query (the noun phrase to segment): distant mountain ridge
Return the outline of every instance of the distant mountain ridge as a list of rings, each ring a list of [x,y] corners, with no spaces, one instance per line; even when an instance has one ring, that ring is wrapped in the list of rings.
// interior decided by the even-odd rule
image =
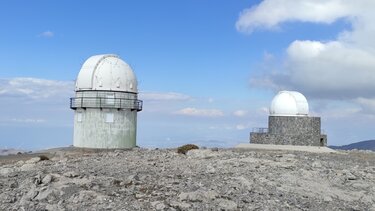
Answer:
[[[346,145],[340,146],[328,146],[333,149],[346,150],[358,149],[359,150],[370,150],[375,151],[375,140],[365,140],[367,141],[362,141]]]
[[[26,151],[23,150],[10,148],[11,149],[0,149],[0,156],[12,155],[13,154],[25,153]]]

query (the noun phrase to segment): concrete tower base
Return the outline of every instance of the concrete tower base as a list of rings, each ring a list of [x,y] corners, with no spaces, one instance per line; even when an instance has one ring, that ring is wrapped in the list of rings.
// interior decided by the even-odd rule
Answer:
[[[75,112],[74,137],[73,145],[76,147],[95,148],[132,148],[136,146],[136,129],[137,111],[131,112],[118,111],[117,109],[89,109],[79,109]],[[78,121],[80,117],[82,121]]]
[[[119,148],[132,148],[136,146],[136,138],[137,112],[142,109],[142,105],[141,101],[137,100],[137,94],[135,93],[100,91],[81,91],[76,93],[76,97],[72,98],[71,105],[72,109],[75,109],[74,122],[74,137],[73,146],[77,147],[110,149]]]

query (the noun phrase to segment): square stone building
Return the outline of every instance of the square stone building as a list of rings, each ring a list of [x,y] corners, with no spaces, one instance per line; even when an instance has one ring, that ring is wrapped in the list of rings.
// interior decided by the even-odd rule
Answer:
[[[268,128],[256,128],[250,134],[250,143],[257,144],[293,145],[308,146],[327,146],[327,136],[321,133],[321,121],[320,117],[312,117],[308,116],[309,110],[308,103],[304,95],[298,92],[292,91],[280,91],[273,99],[271,104],[268,124]]]

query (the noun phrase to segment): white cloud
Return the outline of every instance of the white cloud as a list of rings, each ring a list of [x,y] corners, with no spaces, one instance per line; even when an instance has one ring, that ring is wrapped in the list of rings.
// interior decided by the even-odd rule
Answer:
[[[140,92],[139,94],[139,98],[143,100],[150,101],[185,101],[193,99],[189,96],[181,93],[169,92],[164,93],[162,92]]]
[[[39,37],[50,38],[51,38],[55,35],[54,34],[52,31],[48,30],[46,31],[45,31],[39,34]]]
[[[354,101],[357,102],[360,106],[362,108],[362,112],[367,113],[365,114],[370,114],[375,115],[375,98],[369,99],[363,98],[359,98]]]
[[[244,110],[237,110],[233,112],[233,116],[234,115],[238,117],[241,117],[246,116],[248,112]]]
[[[264,114],[269,114],[269,108],[267,107],[262,107],[258,109],[258,112]]]
[[[246,125],[242,124],[237,124],[236,127],[237,130],[244,130],[250,128]]]
[[[361,109],[357,107],[340,107],[333,109],[331,108],[325,109],[321,114],[323,118],[327,119],[331,119],[331,120],[335,119],[339,119],[352,120],[354,116],[358,116],[361,112]]]
[[[244,10],[241,13],[239,18],[236,23],[236,27],[238,31],[250,33],[258,28],[273,29],[277,29],[282,22],[289,22],[296,21],[320,23],[324,23],[328,24],[333,22],[339,18],[350,16],[352,12],[350,7],[350,5],[343,3],[346,1],[338,0],[306,0],[302,1],[288,0],[263,0],[260,4]]]
[[[358,96],[373,96],[375,88],[375,53],[359,48],[346,46],[344,42],[334,41],[325,43],[314,41],[294,41],[289,47],[287,51],[288,58],[287,65],[288,74],[290,77],[289,86],[297,87],[308,93],[315,95],[325,95],[326,97],[351,98]]]
[[[224,114],[221,110],[217,109],[202,109],[192,108],[188,107],[190,108],[185,108],[174,112],[174,114],[190,116],[207,117],[217,117],[224,116]]]
[[[0,97],[13,97],[30,99],[37,100],[41,100],[56,97],[61,98],[65,97],[67,99],[73,95],[74,85],[74,81],[62,81],[50,80],[35,78],[13,78],[11,79],[0,79]]]
[[[14,118],[10,120],[11,122],[24,123],[43,123],[47,121],[45,119],[41,119],[27,118]]]

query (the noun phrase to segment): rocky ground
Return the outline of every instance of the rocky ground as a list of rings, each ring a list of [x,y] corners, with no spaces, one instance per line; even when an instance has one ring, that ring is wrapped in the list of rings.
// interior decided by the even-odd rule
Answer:
[[[320,154],[301,152],[224,149],[202,149],[189,151],[186,155],[177,153],[171,149],[134,149],[109,151],[59,150],[45,154],[49,159],[40,155],[4,157],[0,158],[0,210],[375,210],[375,153],[371,152],[355,151],[332,154]]]

